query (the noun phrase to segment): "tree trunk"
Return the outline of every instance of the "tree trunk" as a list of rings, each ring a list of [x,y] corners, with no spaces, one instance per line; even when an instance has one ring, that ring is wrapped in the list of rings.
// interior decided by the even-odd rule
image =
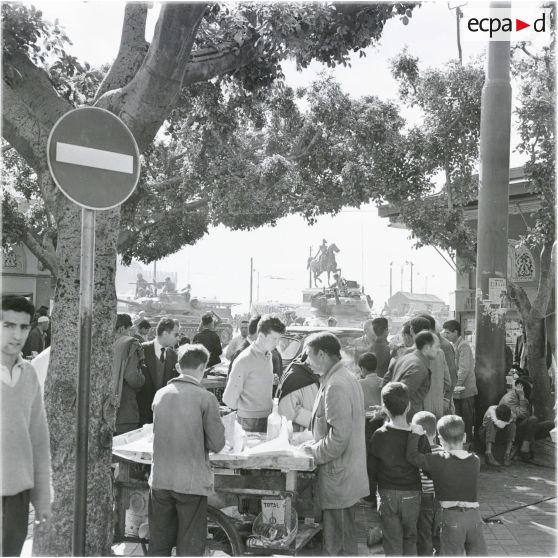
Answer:
[[[61,197],[62,202],[57,216],[58,234],[57,256],[58,273],[52,322],[52,349],[45,390],[45,397],[50,433],[54,492],[53,516],[48,531],[43,534],[35,534],[33,551],[35,555],[50,556],[71,556],[75,471],[76,399],[78,363],[80,269],[80,235],[75,233],[81,229],[81,209]],[[87,519],[86,554],[92,556],[109,556],[113,535],[113,500],[110,465],[114,415],[109,404],[113,337],[116,303],[115,285],[116,261],[116,243],[119,229],[120,213],[118,209],[96,213],[96,241],[91,369]]]
[[[525,327],[527,340],[527,366],[533,387],[531,401],[533,403],[535,415],[541,420],[549,420],[553,418],[553,399],[551,393],[551,386],[546,364],[546,347],[545,324],[544,317],[533,309],[527,316],[522,316]]]

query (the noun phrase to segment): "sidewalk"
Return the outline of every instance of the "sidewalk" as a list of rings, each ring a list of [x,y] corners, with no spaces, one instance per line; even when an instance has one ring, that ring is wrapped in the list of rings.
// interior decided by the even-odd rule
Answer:
[[[556,469],[515,461],[512,466],[494,469],[481,466],[479,497],[483,519],[499,513],[494,519],[502,523],[484,523],[484,534],[490,556],[558,556],[558,533],[556,521]],[[366,532],[373,519],[374,512],[361,504],[357,515],[359,539],[359,555],[384,555],[382,545],[377,545],[370,549],[366,546]],[[509,510],[527,504],[534,504],[514,511]]]
[[[502,523],[485,523],[484,530],[489,556],[558,556],[558,532],[556,522],[556,469],[515,461],[512,466],[494,469],[481,466],[479,496],[483,518],[499,514],[494,520],[498,520]],[[357,511],[357,528],[360,556],[384,556],[381,543],[369,549],[366,544],[367,530],[374,520],[375,513],[372,508],[361,504]],[[124,544],[119,546],[117,553],[121,555],[142,555],[139,545]],[[31,556],[32,536],[32,516],[29,534],[21,556]],[[508,511],[526,504],[532,504],[521,509]]]

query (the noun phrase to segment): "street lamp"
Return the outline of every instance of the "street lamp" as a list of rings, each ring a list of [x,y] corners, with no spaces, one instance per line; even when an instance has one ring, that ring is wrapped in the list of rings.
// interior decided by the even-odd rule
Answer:
[[[411,261],[405,261],[405,265],[409,265],[411,269],[410,280],[410,292],[412,295],[413,291],[413,271],[414,263]]]

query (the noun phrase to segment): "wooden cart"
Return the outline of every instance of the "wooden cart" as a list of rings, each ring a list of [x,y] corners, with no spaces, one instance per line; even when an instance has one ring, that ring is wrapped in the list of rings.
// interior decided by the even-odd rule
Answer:
[[[312,457],[277,457],[213,454],[209,457],[215,472],[215,497],[209,497],[207,551],[209,555],[218,554],[238,555],[249,554],[265,555],[274,554],[296,555],[322,528],[316,520],[317,514],[313,496],[313,488],[315,477],[315,466]],[[252,523],[255,514],[244,513],[255,506],[258,510],[261,498],[281,498],[287,501],[285,521],[290,522],[290,514],[296,510],[298,517],[298,532],[293,542],[287,547],[277,546],[251,547]],[[148,493],[147,479],[148,466],[135,464],[119,458],[115,476],[116,506],[115,543],[125,541],[141,543],[145,553],[147,540],[126,531],[126,512],[130,513],[130,508],[135,495]],[[234,507],[234,514],[221,512],[226,506],[230,512]]]

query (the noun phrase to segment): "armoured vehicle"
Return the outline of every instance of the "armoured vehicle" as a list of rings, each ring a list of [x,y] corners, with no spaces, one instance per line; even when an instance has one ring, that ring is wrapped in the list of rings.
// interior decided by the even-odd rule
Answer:
[[[157,296],[147,297],[141,297],[137,299],[118,297],[119,306],[126,306],[126,311],[136,314],[143,312],[143,317],[155,323],[163,317],[169,316],[179,321],[181,334],[188,336],[191,340],[198,331],[203,314],[212,311],[222,320],[215,328],[224,347],[232,338],[233,331],[231,307],[239,304],[232,302],[221,302],[214,299],[196,298],[191,298],[180,292],[173,293],[162,293]]]

